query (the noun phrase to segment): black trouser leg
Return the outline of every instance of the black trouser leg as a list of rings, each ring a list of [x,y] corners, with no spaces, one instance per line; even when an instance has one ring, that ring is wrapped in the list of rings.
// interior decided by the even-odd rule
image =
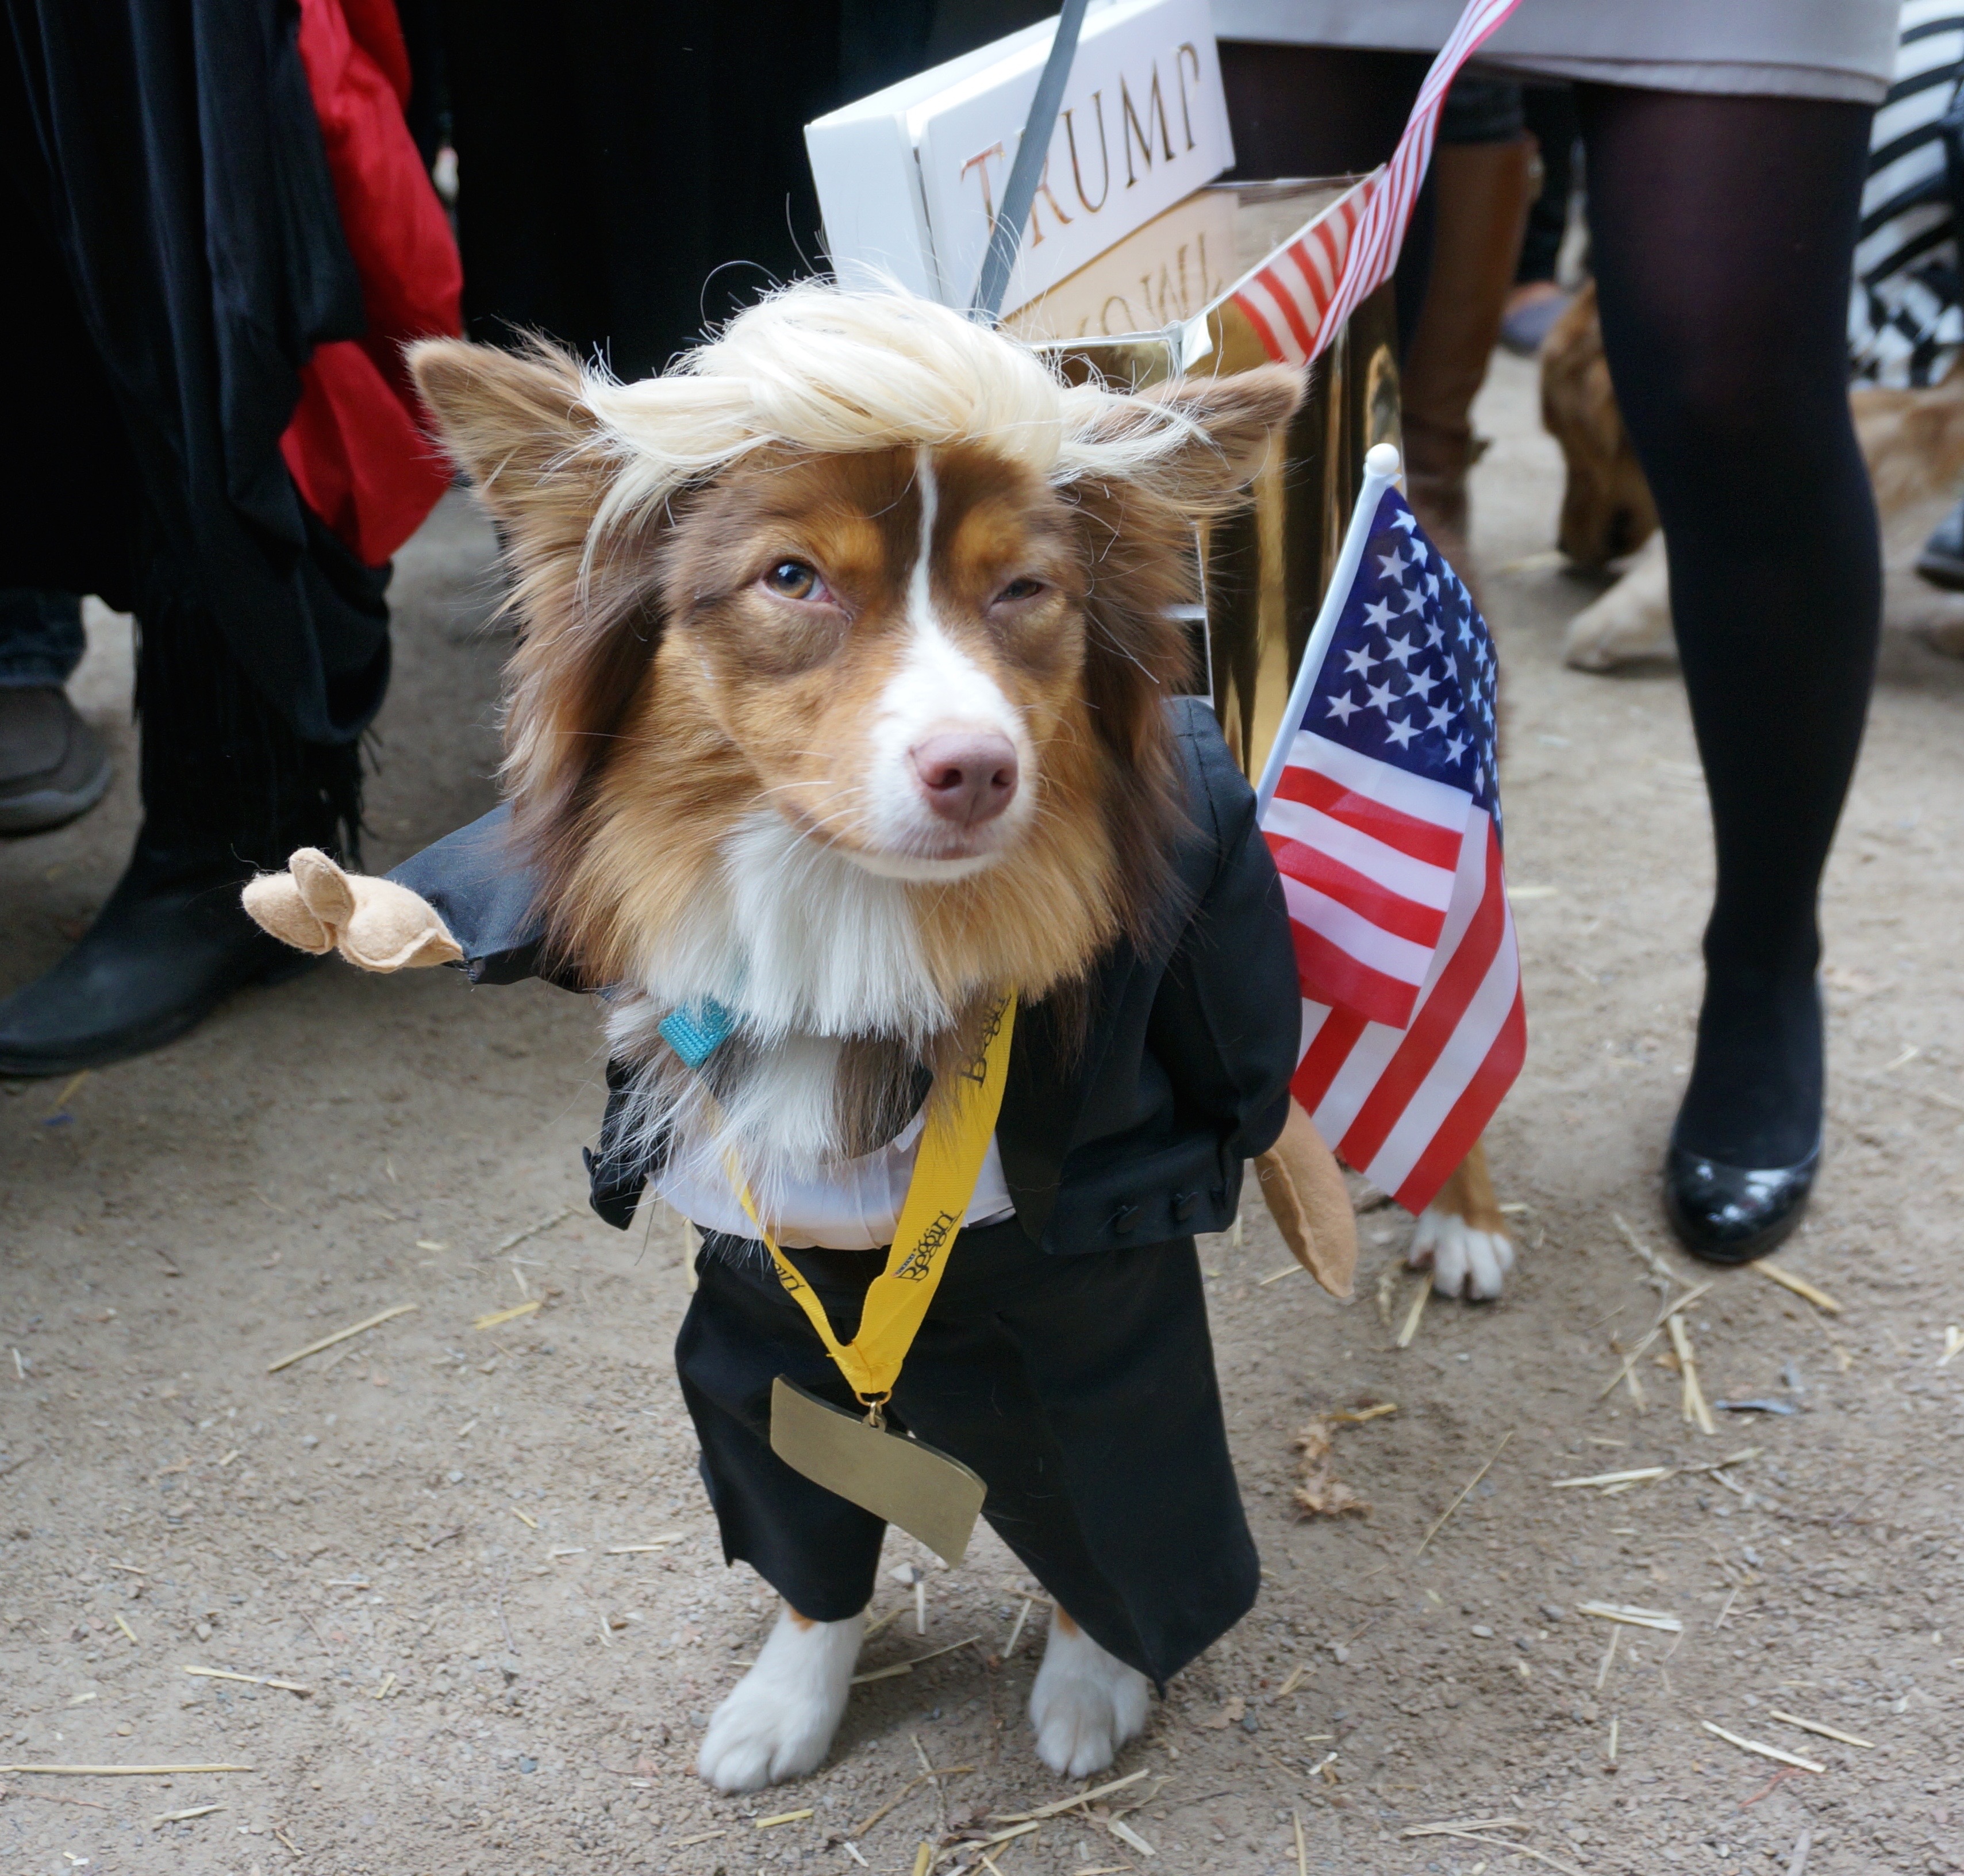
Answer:
[[[312,844],[351,855],[359,817],[359,746],[307,743],[258,691],[208,614],[154,573],[141,600],[136,695],[142,719],[140,780],[145,814],[127,868],[86,935],[53,969],[0,1002],[0,1073],[19,1076],[63,1075],[154,1050],[195,1026],[237,989],[294,974],[315,961],[261,932],[242,910],[239,889],[256,870],[281,867],[296,847]]]
[[[281,868],[297,846],[317,845],[358,862],[361,778],[359,742],[327,745],[303,741],[253,685],[210,615],[159,579],[144,598],[139,627],[136,703],[142,723],[140,780],[145,819],[139,848],[149,847],[242,880],[255,870]]]
[[[1247,1611],[1259,1587],[1259,1563],[1240,1505],[1228,1451],[1193,1240],[1074,1256],[1039,1252],[1013,1222],[964,1231],[894,1390],[890,1421],[968,1465],[988,1483],[984,1515],[1029,1570],[1102,1647],[1162,1684]],[[770,1392],[778,1374],[844,1407],[853,1400],[823,1346],[754,1243],[712,1236],[698,1263],[699,1282],[677,1342],[677,1363],[727,1560],[749,1562],[802,1615],[831,1621],[864,1608],[873,1588],[884,1526],[879,1519],[801,1477],[769,1448]],[[884,1253],[790,1252],[842,1339],[855,1333],[867,1286]]]

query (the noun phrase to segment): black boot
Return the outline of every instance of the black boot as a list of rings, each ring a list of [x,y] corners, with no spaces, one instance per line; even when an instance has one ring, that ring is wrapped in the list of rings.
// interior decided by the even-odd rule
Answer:
[[[146,816],[128,868],[82,939],[53,970],[0,1002],[0,1076],[51,1076],[99,1066],[154,1050],[194,1028],[239,988],[291,978],[316,961],[271,939],[243,912],[239,888],[258,871],[281,867],[296,847],[316,845],[354,861],[359,812],[359,747],[304,743],[258,694],[207,619],[172,608],[156,630],[148,621],[140,645],[138,695],[143,722],[140,774]]]
[[[1672,1144],[1665,1171],[1664,1209],[1674,1233],[1691,1254],[1710,1264],[1735,1265],[1757,1260],[1779,1246],[1801,1221],[1818,1169],[1821,1150],[1818,1141],[1803,1159],[1786,1166],[1754,1169],[1733,1166]]]
[[[172,849],[146,830],[140,832],[127,871],[83,938],[53,970],[0,1003],[0,1076],[51,1076],[95,1067],[156,1049],[194,1027],[236,989],[295,976],[319,960],[283,946],[253,925],[239,903],[239,887],[254,870],[220,853]]]
[[[0,685],[0,835],[22,835],[50,831],[82,815],[100,800],[111,784],[111,765],[108,750],[75,710],[62,686],[53,684],[29,686]]]
[[[112,768],[108,750],[75,710],[64,688],[87,649],[79,598],[72,592],[47,588],[0,588],[0,835],[34,835],[60,826],[95,807],[109,787]]]

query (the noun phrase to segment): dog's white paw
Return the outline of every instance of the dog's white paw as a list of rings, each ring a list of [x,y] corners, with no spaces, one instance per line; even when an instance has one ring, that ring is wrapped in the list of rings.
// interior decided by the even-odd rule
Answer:
[[[1504,1233],[1478,1230],[1459,1216],[1428,1207],[1419,1217],[1407,1255],[1408,1268],[1432,1270],[1434,1291],[1442,1295],[1488,1301],[1500,1296],[1507,1274],[1513,1269],[1516,1257],[1512,1242]]]
[[[836,1622],[807,1622],[786,1608],[754,1665],[714,1711],[703,1741],[696,1766],[700,1777],[724,1793],[746,1792],[812,1772],[823,1762],[846,1708],[864,1626],[863,1614]]]
[[[1045,1655],[1032,1688],[1029,1707],[1038,1756],[1051,1770],[1067,1778],[1077,1778],[1109,1766],[1119,1746],[1141,1732],[1147,1718],[1149,1682],[1145,1676],[1105,1651],[1061,1611],[1053,1611]]]
[[[1677,658],[1664,539],[1661,531],[1634,556],[1619,582],[1571,619],[1564,640],[1563,661],[1572,669],[1603,672],[1629,662]]]

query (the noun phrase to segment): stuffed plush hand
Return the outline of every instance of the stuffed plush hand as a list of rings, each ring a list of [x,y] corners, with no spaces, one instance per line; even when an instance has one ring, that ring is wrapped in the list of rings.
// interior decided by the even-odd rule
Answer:
[[[293,853],[288,872],[259,876],[246,884],[242,894],[246,910],[262,928],[290,946],[318,955],[332,949],[361,969],[379,973],[461,960],[462,951],[437,911],[416,893],[383,877],[346,874],[326,854],[308,847]]]
[[[1340,1298],[1350,1296],[1358,1253],[1355,1220],[1346,1187],[1335,1159],[1302,1107],[1292,1098],[1285,1129],[1274,1146],[1254,1162],[1259,1182],[1276,1224],[1298,1261],[1327,1291]]]

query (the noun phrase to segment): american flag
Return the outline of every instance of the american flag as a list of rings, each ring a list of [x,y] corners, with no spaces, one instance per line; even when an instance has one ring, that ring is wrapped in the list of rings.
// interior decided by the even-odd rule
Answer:
[[[1317,668],[1300,676],[1282,734],[1288,739],[1260,823],[1281,874],[1296,945],[1301,991],[1301,1052],[1292,1092],[1343,1159],[1414,1213],[1423,1209],[1477,1139],[1522,1066],[1526,1034],[1516,946],[1501,863],[1501,817],[1496,771],[1496,659],[1484,621],[1395,488],[1373,476],[1352,527],[1368,528],[1347,592],[1332,598],[1335,625]]]
[[[1431,66],[1391,159],[1237,284],[1231,294],[1272,359],[1300,366],[1320,355],[1361,300],[1391,274],[1429,162],[1446,95],[1462,66],[1514,10],[1520,0],[1468,0],[1459,21]]]

